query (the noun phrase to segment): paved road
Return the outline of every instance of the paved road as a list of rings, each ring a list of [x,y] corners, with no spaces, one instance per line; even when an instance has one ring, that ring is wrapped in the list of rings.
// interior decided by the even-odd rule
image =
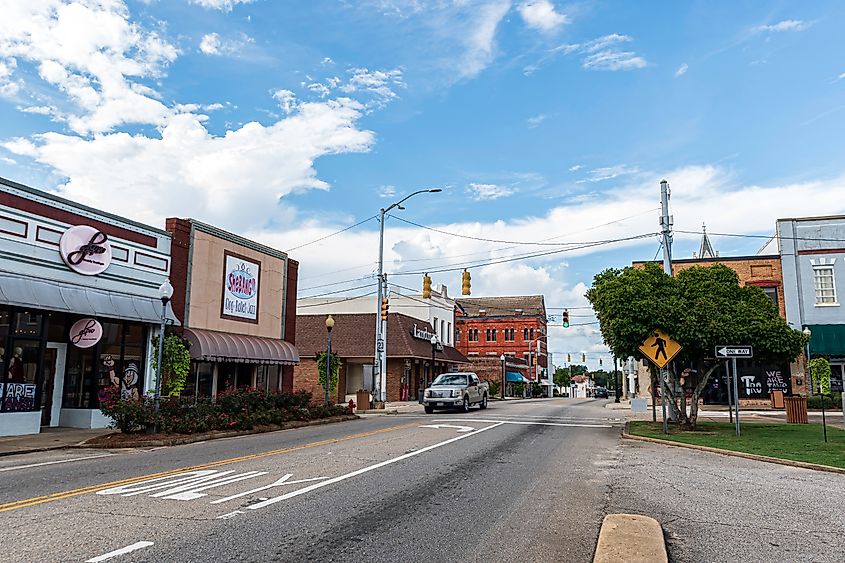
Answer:
[[[590,561],[603,515],[611,511],[652,514],[664,524],[673,561],[840,561],[843,545],[836,532],[845,528],[841,511],[845,477],[620,440],[620,413],[601,408],[604,401],[564,400],[499,403],[482,412],[376,417],[338,424],[144,451],[70,450],[0,458],[0,561],[398,561]],[[120,549],[133,550],[109,559],[96,559]]]

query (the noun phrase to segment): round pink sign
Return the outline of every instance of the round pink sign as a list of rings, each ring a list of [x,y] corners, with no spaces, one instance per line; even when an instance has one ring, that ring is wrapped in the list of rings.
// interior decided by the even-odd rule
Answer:
[[[73,324],[70,330],[70,339],[71,343],[80,348],[90,348],[99,342],[102,336],[103,329],[101,325],[97,320],[89,318],[83,318]]]
[[[93,227],[85,225],[70,227],[62,236],[60,240],[60,253],[64,261],[72,270],[84,275],[97,275],[105,271],[109,266],[112,259],[112,250],[106,234]]]

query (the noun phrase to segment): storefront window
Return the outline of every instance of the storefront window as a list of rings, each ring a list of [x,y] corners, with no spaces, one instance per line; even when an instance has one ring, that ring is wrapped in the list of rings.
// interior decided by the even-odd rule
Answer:
[[[281,366],[275,365],[261,365],[256,367],[256,383],[255,385],[257,389],[263,389],[269,391],[278,391],[280,388],[280,380]]]
[[[4,395],[6,376],[6,355],[11,316],[8,310],[0,309],[0,406],[1,408]]]
[[[93,408],[96,401],[96,392],[94,370],[94,349],[81,349],[71,345],[67,349],[65,382],[64,380],[62,408]]]
[[[47,314],[47,340],[51,342],[65,342],[67,337],[68,329],[66,322],[67,315],[63,313],[52,312]]]
[[[40,338],[42,327],[42,315],[43,314],[25,311],[23,312],[17,312],[15,315],[16,319],[14,335],[32,338]]]
[[[214,364],[207,362],[192,362],[185,386],[181,395],[186,397],[211,398],[213,389],[213,370]]]
[[[141,391],[141,379],[143,374],[145,343],[145,329],[143,325],[135,324],[126,324],[125,329],[121,381],[121,396],[125,398],[139,399]]]
[[[5,369],[6,377],[3,404],[3,412],[12,412],[31,411],[36,409],[36,398],[38,379],[38,365],[40,350],[40,341],[34,340],[12,339],[12,350]]]

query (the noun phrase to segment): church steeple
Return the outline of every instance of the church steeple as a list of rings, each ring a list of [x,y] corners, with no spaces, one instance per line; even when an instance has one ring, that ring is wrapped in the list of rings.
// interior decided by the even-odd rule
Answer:
[[[702,227],[703,234],[700,249],[697,257],[700,259],[714,259],[717,257],[717,253],[714,250],[712,245],[706,232],[706,226],[703,222]]]

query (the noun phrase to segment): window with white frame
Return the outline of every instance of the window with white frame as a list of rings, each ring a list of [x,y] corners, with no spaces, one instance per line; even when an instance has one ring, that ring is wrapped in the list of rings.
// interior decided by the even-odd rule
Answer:
[[[825,265],[821,266],[814,266],[814,278],[816,305],[837,304],[834,280],[834,269],[832,265]]]

